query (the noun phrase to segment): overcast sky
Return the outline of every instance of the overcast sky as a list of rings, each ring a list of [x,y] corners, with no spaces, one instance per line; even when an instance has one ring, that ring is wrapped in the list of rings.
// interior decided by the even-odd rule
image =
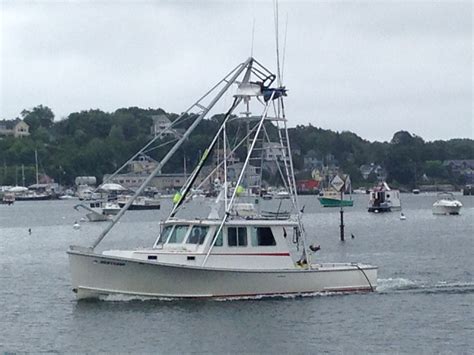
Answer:
[[[131,106],[162,108],[169,112],[182,112],[227,72],[250,55],[253,23],[255,19],[254,56],[272,70],[276,67],[273,13],[272,1],[16,1],[1,0],[0,93],[0,118],[16,118],[22,110],[41,104],[51,107],[58,120],[72,112],[94,108],[110,111]],[[290,91],[287,100],[287,115],[291,126],[310,123],[314,126],[340,131],[348,129],[369,140],[389,141],[397,130],[407,130],[428,140],[473,137],[473,6],[471,2],[436,1],[280,1],[280,37],[283,43],[286,16],[288,21],[284,66],[284,83]]]

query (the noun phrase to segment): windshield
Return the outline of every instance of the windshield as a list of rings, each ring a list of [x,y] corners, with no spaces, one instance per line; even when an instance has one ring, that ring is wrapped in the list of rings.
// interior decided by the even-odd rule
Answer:
[[[170,226],[166,226],[162,231],[159,238],[158,239],[156,243],[157,244],[163,244],[167,239],[168,238],[171,231],[173,227],[172,225]]]
[[[206,226],[194,226],[187,240],[188,245],[189,244],[203,244],[208,231],[208,227]]]
[[[176,225],[167,241],[168,244],[179,244],[183,242],[184,238],[185,237],[189,227],[188,225]]]

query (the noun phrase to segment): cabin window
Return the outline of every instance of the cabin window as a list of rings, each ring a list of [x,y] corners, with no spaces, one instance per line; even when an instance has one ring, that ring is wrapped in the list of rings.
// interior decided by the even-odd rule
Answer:
[[[276,244],[272,231],[270,227],[252,227],[251,230],[251,240],[252,246],[275,246]]]
[[[236,246],[243,247],[247,246],[247,231],[246,227],[229,227],[227,230],[228,247],[232,247]]]
[[[215,247],[222,247],[223,245],[223,233],[222,228],[217,237],[217,239],[214,244]]]
[[[208,231],[208,227],[206,226],[193,226],[193,227],[187,241],[188,244],[203,244]]]
[[[162,231],[160,237],[157,242],[157,244],[166,242],[170,234],[173,227],[171,224],[170,226],[166,226]]]
[[[189,227],[188,225],[176,225],[171,234],[169,238],[167,243],[178,244],[182,243]]]

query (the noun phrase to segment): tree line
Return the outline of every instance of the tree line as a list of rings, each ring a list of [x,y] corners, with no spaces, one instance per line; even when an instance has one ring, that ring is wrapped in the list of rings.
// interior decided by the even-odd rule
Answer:
[[[40,170],[64,185],[73,185],[76,176],[96,176],[100,181],[104,174],[112,173],[151,139],[152,115],[166,115],[172,122],[179,116],[174,113],[168,113],[161,109],[131,107],[119,109],[111,113],[98,110],[90,110],[71,113],[64,119],[55,122],[53,112],[49,107],[40,105],[29,110],[22,111],[20,117],[30,126],[30,136],[22,138],[8,136],[0,138],[0,185],[22,184],[22,165],[27,186],[35,181],[35,150],[38,154]],[[304,171],[304,156],[311,152],[323,160],[330,155],[344,172],[350,174],[354,185],[374,182],[375,176],[369,176],[369,181],[363,180],[359,167],[371,163],[384,167],[387,173],[387,181],[397,186],[415,187],[419,182],[428,180],[432,183],[450,183],[459,185],[464,183],[464,177],[453,173],[443,161],[457,159],[474,159],[474,141],[470,139],[453,139],[446,141],[439,140],[426,142],[420,137],[405,131],[396,132],[390,142],[370,142],[350,132],[336,132],[315,127],[310,124],[297,126],[289,129],[290,141],[294,150],[294,163],[300,178],[310,178],[310,171]],[[203,121],[162,172],[183,172],[184,160],[190,168],[197,163],[222,121],[224,115],[216,115]],[[153,158],[159,160],[165,155],[172,142],[164,139],[157,142],[155,148],[146,153]],[[238,140],[245,136],[245,130],[236,119],[228,128],[228,135]],[[192,123],[193,114],[188,115],[176,128],[184,130]],[[277,138],[277,128],[270,123],[265,125],[272,140]],[[245,150],[239,149],[236,153],[240,158],[244,158]]]

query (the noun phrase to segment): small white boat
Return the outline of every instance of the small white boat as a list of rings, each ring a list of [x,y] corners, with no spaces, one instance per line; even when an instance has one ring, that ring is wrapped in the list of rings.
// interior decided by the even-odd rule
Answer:
[[[1,199],[0,203],[10,205],[14,203],[15,201],[15,194],[11,192],[6,192],[3,194],[2,201]]]
[[[78,299],[93,298],[116,294],[149,297],[184,298],[215,298],[311,294],[319,292],[357,292],[374,291],[377,285],[377,267],[361,263],[324,263],[312,262],[312,254],[319,250],[319,246],[308,245],[306,233],[302,220],[303,212],[299,205],[289,143],[287,126],[282,99],[287,90],[283,87],[270,88],[277,77],[252,57],[239,65],[221,81],[223,86],[205,108],[199,101],[193,105],[203,108],[202,113],[194,119],[187,130],[169,151],[133,196],[131,201],[138,196],[180,148],[199,123],[232,85],[248,84],[264,79],[257,94],[259,100],[253,100],[254,109],[261,113],[252,120],[249,140],[251,144],[246,147],[246,157],[241,170],[233,181],[229,181],[227,167],[227,143],[222,144],[224,148],[223,184],[216,201],[208,201],[212,210],[207,217],[177,217],[184,205],[193,199],[187,198],[191,193],[200,171],[208,161],[219,137],[227,140],[226,130],[239,106],[249,112],[251,100],[255,93],[249,94],[244,90],[234,97],[234,102],[223,118],[218,131],[183,187],[173,200],[174,205],[169,215],[160,225],[159,235],[152,246],[139,249],[95,251],[96,247],[125,213],[125,206],[98,237],[91,247],[71,246],[68,253],[73,289]],[[261,135],[264,122],[269,119],[284,123],[280,137],[280,143],[287,159],[282,160],[281,178],[288,190],[277,194],[277,198],[287,198],[291,209],[282,217],[272,213],[262,216],[253,204],[240,202],[249,196],[243,196],[235,186],[242,186],[250,160],[255,156],[257,138]],[[229,147],[229,152],[242,147],[246,139]],[[188,110],[172,122],[178,124],[187,116]]]
[[[274,196],[275,199],[290,199],[290,195],[288,191],[284,190],[279,190]]]
[[[191,194],[191,198],[194,200],[198,200],[201,201],[205,199],[206,197],[206,196],[203,190],[199,189],[193,189],[190,194]]]
[[[74,205],[74,209],[79,210],[79,208],[85,209],[87,211],[86,216],[89,221],[94,222],[98,222],[110,220],[113,216],[118,214],[121,209],[117,202],[109,201],[91,201],[88,206],[83,204],[79,204],[75,206]]]
[[[433,214],[438,215],[458,215],[462,206],[462,203],[454,198],[454,195],[451,193],[438,193],[438,199],[433,205],[432,210]]]

